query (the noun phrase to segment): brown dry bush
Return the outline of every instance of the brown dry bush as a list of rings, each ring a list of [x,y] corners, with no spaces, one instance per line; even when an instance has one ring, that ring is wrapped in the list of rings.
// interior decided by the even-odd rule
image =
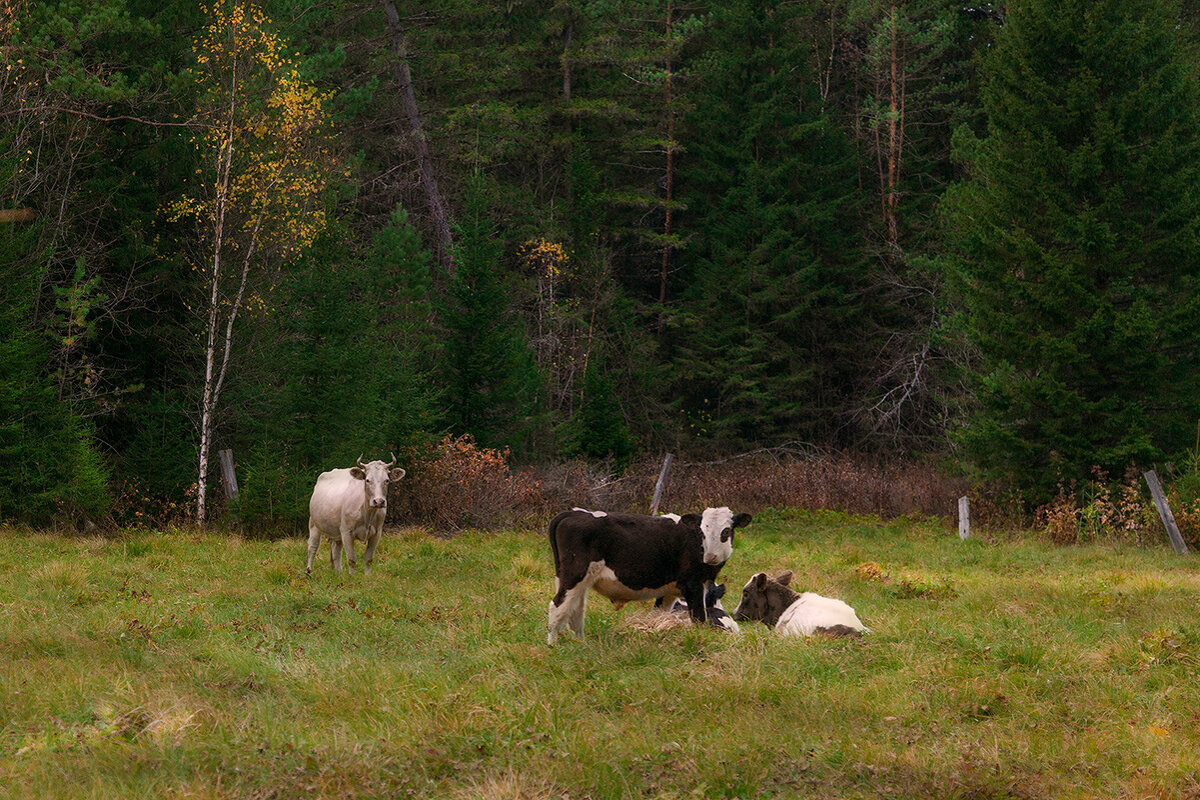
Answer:
[[[508,463],[509,451],[478,447],[469,434],[456,438],[448,435],[428,453],[410,453],[407,461],[411,465],[405,490],[404,515],[425,523],[440,531],[452,532],[472,528],[490,530],[523,523],[532,518],[544,516],[549,509],[542,491],[542,483],[529,472],[513,472]]]
[[[402,460],[410,469],[392,506],[393,522],[402,519],[450,532],[471,528],[495,529],[508,526],[540,528],[556,513],[574,507],[647,513],[661,466],[659,458],[645,457],[619,472],[609,463],[568,462],[517,471],[509,467],[509,451],[481,448],[469,437],[448,437],[424,452],[407,452]],[[660,506],[660,512],[697,512],[708,506],[724,506],[755,513],[767,508],[829,509],[891,518],[902,515],[949,516],[954,513],[956,498],[966,491],[963,480],[948,478],[931,465],[920,463],[888,463],[869,458],[775,448],[713,461],[697,462],[675,459]]]
[[[1143,481],[1136,471],[1129,471],[1120,482],[1110,481],[1107,474],[1098,467],[1093,469],[1093,478],[1079,485],[1074,482],[1060,485],[1056,498],[1034,511],[1034,524],[1056,544],[1077,544],[1100,541],[1144,544],[1158,541],[1161,534],[1161,524]]]
[[[1084,485],[1064,484],[1053,501],[1029,513],[1017,494],[993,484],[971,486],[966,478],[953,477],[924,461],[890,462],[874,458],[785,447],[760,450],[715,461],[689,462],[682,458],[674,460],[660,505],[660,512],[695,512],[713,505],[756,513],[768,508],[840,511],[889,519],[901,516],[956,517],[958,496],[970,497],[972,525],[985,530],[1040,530],[1054,543],[1073,544],[1100,541],[1136,544],[1157,543],[1162,539],[1161,522],[1138,473],[1132,471],[1117,483],[1098,470]],[[619,473],[611,464],[574,461],[514,471],[508,451],[479,447],[470,436],[447,437],[426,451],[406,453],[409,474],[393,507],[397,516],[447,533],[473,528],[492,530],[507,527],[542,528],[555,513],[575,506],[614,511],[647,512],[662,463],[657,457],[643,457]],[[1183,503],[1172,488],[1168,495],[1184,538],[1194,547],[1200,540],[1200,500]]]
[[[730,460],[680,466],[673,476],[664,506],[693,510],[709,506],[725,505],[750,512],[772,507],[838,510],[858,514],[876,514],[883,518],[917,514],[944,517],[952,513],[963,487],[931,466],[919,463],[892,464],[868,458],[841,454],[779,456],[770,452],[761,452]]]
[[[753,513],[769,508],[831,509],[890,518],[907,514],[947,516],[954,512],[956,498],[966,490],[964,482],[946,477],[930,465],[918,463],[896,464],[841,454],[813,453],[777,447],[705,463],[674,460],[660,505],[660,511],[689,512],[712,506],[725,506]],[[556,509],[578,506],[608,510],[647,511],[661,467],[660,459],[643,458],[618,477],[602,468],[578,468],[558,474],[570,478],[569,486],[559,482],[556,475],[543,474],[543,485],[553,488]]]
[[[1194,549],[1200,549],[1200,498],[1185,500],[1181,498],[1175,487],[1171,487],[1167,492],[1169,504],[1181,535],[1188,547]],[[1161,523],[1153,526],[1155,533],[1156,541],[1164,535]],[[1154,508],[1152,502],[1149,507]],[[1156,508],[1153,513],[1157,515]]]

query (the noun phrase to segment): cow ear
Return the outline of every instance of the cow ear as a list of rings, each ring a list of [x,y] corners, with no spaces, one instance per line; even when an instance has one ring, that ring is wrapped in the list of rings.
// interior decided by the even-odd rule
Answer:
[[[690,513],[682,516],[678,521],[680,524],[691,525],[698,525],[701,521],[700,515]]]
[[[407,471],[402,468],[393,468],[389,473],[389,479],[392,481],[400,481],[405,475]]]
[[[753,578],[755,587],[760,591],[765,589],[767,581],[767,575],[764,573],[757,573]]]
[[[360,468],[356,466],[350,469],[350,475],[354,478],[360,480],[365,480],[365,472]]]
[[[749,524],[752,520],[751,514],[747,513],[738,513],[733,520],[733,527],[736,528],[743,527]]]
[[[793,572],[789,570],[779,575],[776,579],[777,582],[785,586],[789,584],[793,577]]]

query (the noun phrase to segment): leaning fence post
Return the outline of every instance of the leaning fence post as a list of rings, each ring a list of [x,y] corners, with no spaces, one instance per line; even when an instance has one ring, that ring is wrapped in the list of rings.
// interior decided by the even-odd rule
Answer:
[[[958,531],[960,538],[965,541],[969,536],[970,531],[969,512],[969,502],[967,496],[961,496],[958,501]]]
[[[1179,531],[1172,512],[1169,506],[1158,477],[1153,469],[1144,474],[1160,516],[1165,526],[1172,545],[1177,554],[1188,554],[1188,549]]]
[[[664,460],[655,488],[650,509],[650,514],[654,515],[658,513],[659,506],[666,483],[670,467],[673,457],[672,453],[667,453]]]
[[[222,472],[223,482],[227,498],[230,499],[236,499],[239,493],[232,456],[232,451],[229,449],[219,451],[219,456]]]

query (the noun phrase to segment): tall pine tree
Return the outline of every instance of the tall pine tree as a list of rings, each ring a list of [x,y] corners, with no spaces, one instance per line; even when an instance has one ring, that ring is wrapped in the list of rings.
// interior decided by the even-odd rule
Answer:
[[[473,435],[480,444],[489,447],[507,446],[517,450],[527,450],[536,415],[540,380],[524,327],[514,313],[511,291],[503,270],[503,249],[493,222],[487,217],[485,184],[478,176],[470,182],[467,205],[459,227],[455,257],[456,266],[440,316],[445,329],[443,366],[448,420],[454,433]]]
[[[109,474],[92,438],[90,427],[69,397],[63,397],[51,361],[51,337],[35,313],[39,287],[46,274],[46,254],[30,248],[36,237],[32,230],[18,231],[11,225],[0,225],[0,462],[6,466],[0,472],[0,519],[20,519],[42,523],[55,519],[95,517],[106,512],[112,501],[106,483]]]
[[[792,438],[834,440],[848,407],[856,353],[864,350],[860,323],[863,264],[857,221],[859,199],[850,144],[824,109],[811,52],[799,30],[812,19],[809,4],[789,4],[767,9],[750,0],[732,0],[713,11],[703,55],[694,69],[705,77],[694,93],[695,108],[688,120],[689,146],[681,191],[688,207],[687,224],[696,235],[685,258],[692,272],[685,307],[673,314],[680,344],[674,355],[679,392],[702,432],[727,445]]]
[[[969,177],[949,192],[944,208],[955,252],[947,271],[960,305],[961,329],[978,353],[973,372],[979,407],[962,434],[962,442],[980,466],[1044,497],[1058,480],[1085,477],[1094,465],[1115,472],[1177,452],[1191,441],[1200,407],[1200,107],[1191,49],[1184,40],[1178,0],[1030,0],[1012,5],[1005,26],[983,64],[987,136],[980,141],[964,135],[960,143]]]

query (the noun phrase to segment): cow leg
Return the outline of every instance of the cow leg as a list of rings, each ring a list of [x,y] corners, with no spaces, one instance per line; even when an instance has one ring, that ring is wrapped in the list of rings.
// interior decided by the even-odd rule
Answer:
[[[548,643],[553,645],[564,626],[568,626],[582,639],[584,635],[584,624],[588,591],[599,578],[605,567],[605,561],[591,562],[585,575],[579,580],[566,580],[556,579],[559,589],[550,605]]]
[[[571,628],[581,640],[584,638],[584,625],[586,613],[587,597],[588,593],[586,587],[578,592],[574,610],[571,616],[570,621]]]
[[[556,577],[556,593],[549,606],[547,643],[551,645],[556,643],[559,633],[568,623],[572,606],[567,602],[569,597],[573,600],[572,592],[576,590],[579,581],[569,581],[565,582],[561,579]],[[570,590],[566,587],[570,585]]]
[[[684,599],[687,603],[689,614],[698,623],[705,623],[707,619],[707,611],[705,603],[705,586],[703,582],[697,584],[690,583],[680,586]]]
[[[347,569],[348,574],[352,574],[353,570],[356,565],[356,561],[353,536],[351,532],[343,530],[341,534],[341,541],[342,549],[345,553]]]
[[[564,627],[570,627],[581,639],[583,635],[583,622],[586,598],[588,588],[586,584],[580,583],[561,593],[551,601],[549,608],[547,643],[551,645],[555,644],[559,634]]]
[[[308,553],[307,564],[307,574],[311,574],[313,569],[314,560],[319,547],[321,536],[319,529],[313,523],[310,517],[309,528]]]
[[[364,574],[369,576],[376,548],[381,538],[382,529],[377,529],[372,532],[368,538],[364,558]]]
[[[340,538],[331,538],[330,543],[330,550],[331,566],[334,571],[340,572],[342,568],[341,557],[342,559],[342,543]]]

